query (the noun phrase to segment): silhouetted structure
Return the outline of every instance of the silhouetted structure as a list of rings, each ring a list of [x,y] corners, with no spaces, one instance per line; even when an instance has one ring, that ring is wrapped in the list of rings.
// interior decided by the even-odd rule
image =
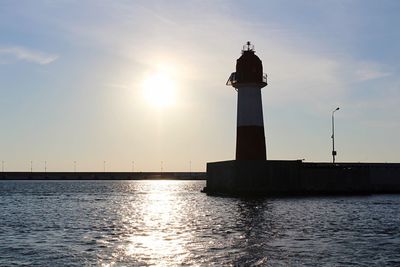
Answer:
[[[237,121],[236,158],[238,160],[266,160],[266,148],[264,130],[262,104],[261,93],[261,89],[267,85],[266,75],[263,72],[263,68],[261,60],[255,54],[254,47],[248,41],[242,51],[241,57],[237,59],[236,68],[236,72],[231,74],[226,84],[231,85],[238,91]]]
[[[342,163],[338,164],[332,163],[306,163],[301,160],[266,160],[266,150],[263,121],[261,94],[261,88],[267,85],[266,76],[263,72],[262,62],[255,54],[253,46],[248,41],[242,52],[242,56],[237,60],[236,72],[231,74],[226,85],[231,85],[238,90],[237,128],[236,160],[220,162],[207,163],[207,184],[203,191],[209,194],[242,195],[289,195],[330,194],[359,194],[382,193],[400,193],[400,163]],[[336,154],[333,142],[333,161]],[[332,115],[332,132],[333,130],[333,112]],[[332,137],[334,143],[334,131]]]

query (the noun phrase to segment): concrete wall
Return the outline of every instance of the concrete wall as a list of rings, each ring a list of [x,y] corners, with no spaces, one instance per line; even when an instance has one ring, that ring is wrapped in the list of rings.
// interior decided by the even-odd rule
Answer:
[[[227,161],[223,162],[207,163],[207,183],[206,190],[209,194],[250,195],[255,195],[259,194],[268,195],[321,194],[358,194],[381,193],[400,193],[400,164],[376,163],[343,163],[339,164],[325,163],[304,163],[300,161]]]
[[[370,176],[368,166],[346,166],[338,164],[324,163],[301,163],[301,180],[302,190],[311,193],[355,193],[353,194],[367,193],[371,191]]]
[[[376,192],[395,193],[400,192],[400,163],[380,163],[382,164],[373,163],[369,164],[370,177],[373,188]]]
[[[209,193],[238,194],[263,194],[267,192],[271,194],[289,193],[298,188],[300,183],[299,176],[299,167],[300,161],[268,161],[246,160],[237,160],[235,161],[229,161],[210,163],[207,164],[207,182],[206,191]]]

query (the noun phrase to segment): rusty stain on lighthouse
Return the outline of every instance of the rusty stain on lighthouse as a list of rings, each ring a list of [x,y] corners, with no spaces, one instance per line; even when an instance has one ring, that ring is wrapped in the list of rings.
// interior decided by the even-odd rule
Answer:
[[[261,89],[267,85],[267,75],[263,73],[263,69],[262,62],[255,53],[254,46],[248,41],[242,50],[242,54],[236,63],[236,72],[231,74],[226,84],[234,87],[238,93],[237,118],[236,160],[266,160],[266,146],[264,130],[262,104]]]

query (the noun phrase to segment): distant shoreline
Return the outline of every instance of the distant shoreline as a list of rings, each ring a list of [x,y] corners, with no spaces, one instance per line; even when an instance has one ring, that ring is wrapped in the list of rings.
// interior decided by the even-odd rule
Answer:
[[[0,180],[206,180],[206,172],[0,172]]]

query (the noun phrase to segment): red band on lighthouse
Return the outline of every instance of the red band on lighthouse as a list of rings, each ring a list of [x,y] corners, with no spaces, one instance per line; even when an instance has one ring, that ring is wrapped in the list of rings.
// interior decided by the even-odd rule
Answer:
[[[264,130],[263,119],[261,95],[261,88],[254,86],[240,86],[238,89],[238,99],[237,122],[236,160],[266,160],[266,150]]]

